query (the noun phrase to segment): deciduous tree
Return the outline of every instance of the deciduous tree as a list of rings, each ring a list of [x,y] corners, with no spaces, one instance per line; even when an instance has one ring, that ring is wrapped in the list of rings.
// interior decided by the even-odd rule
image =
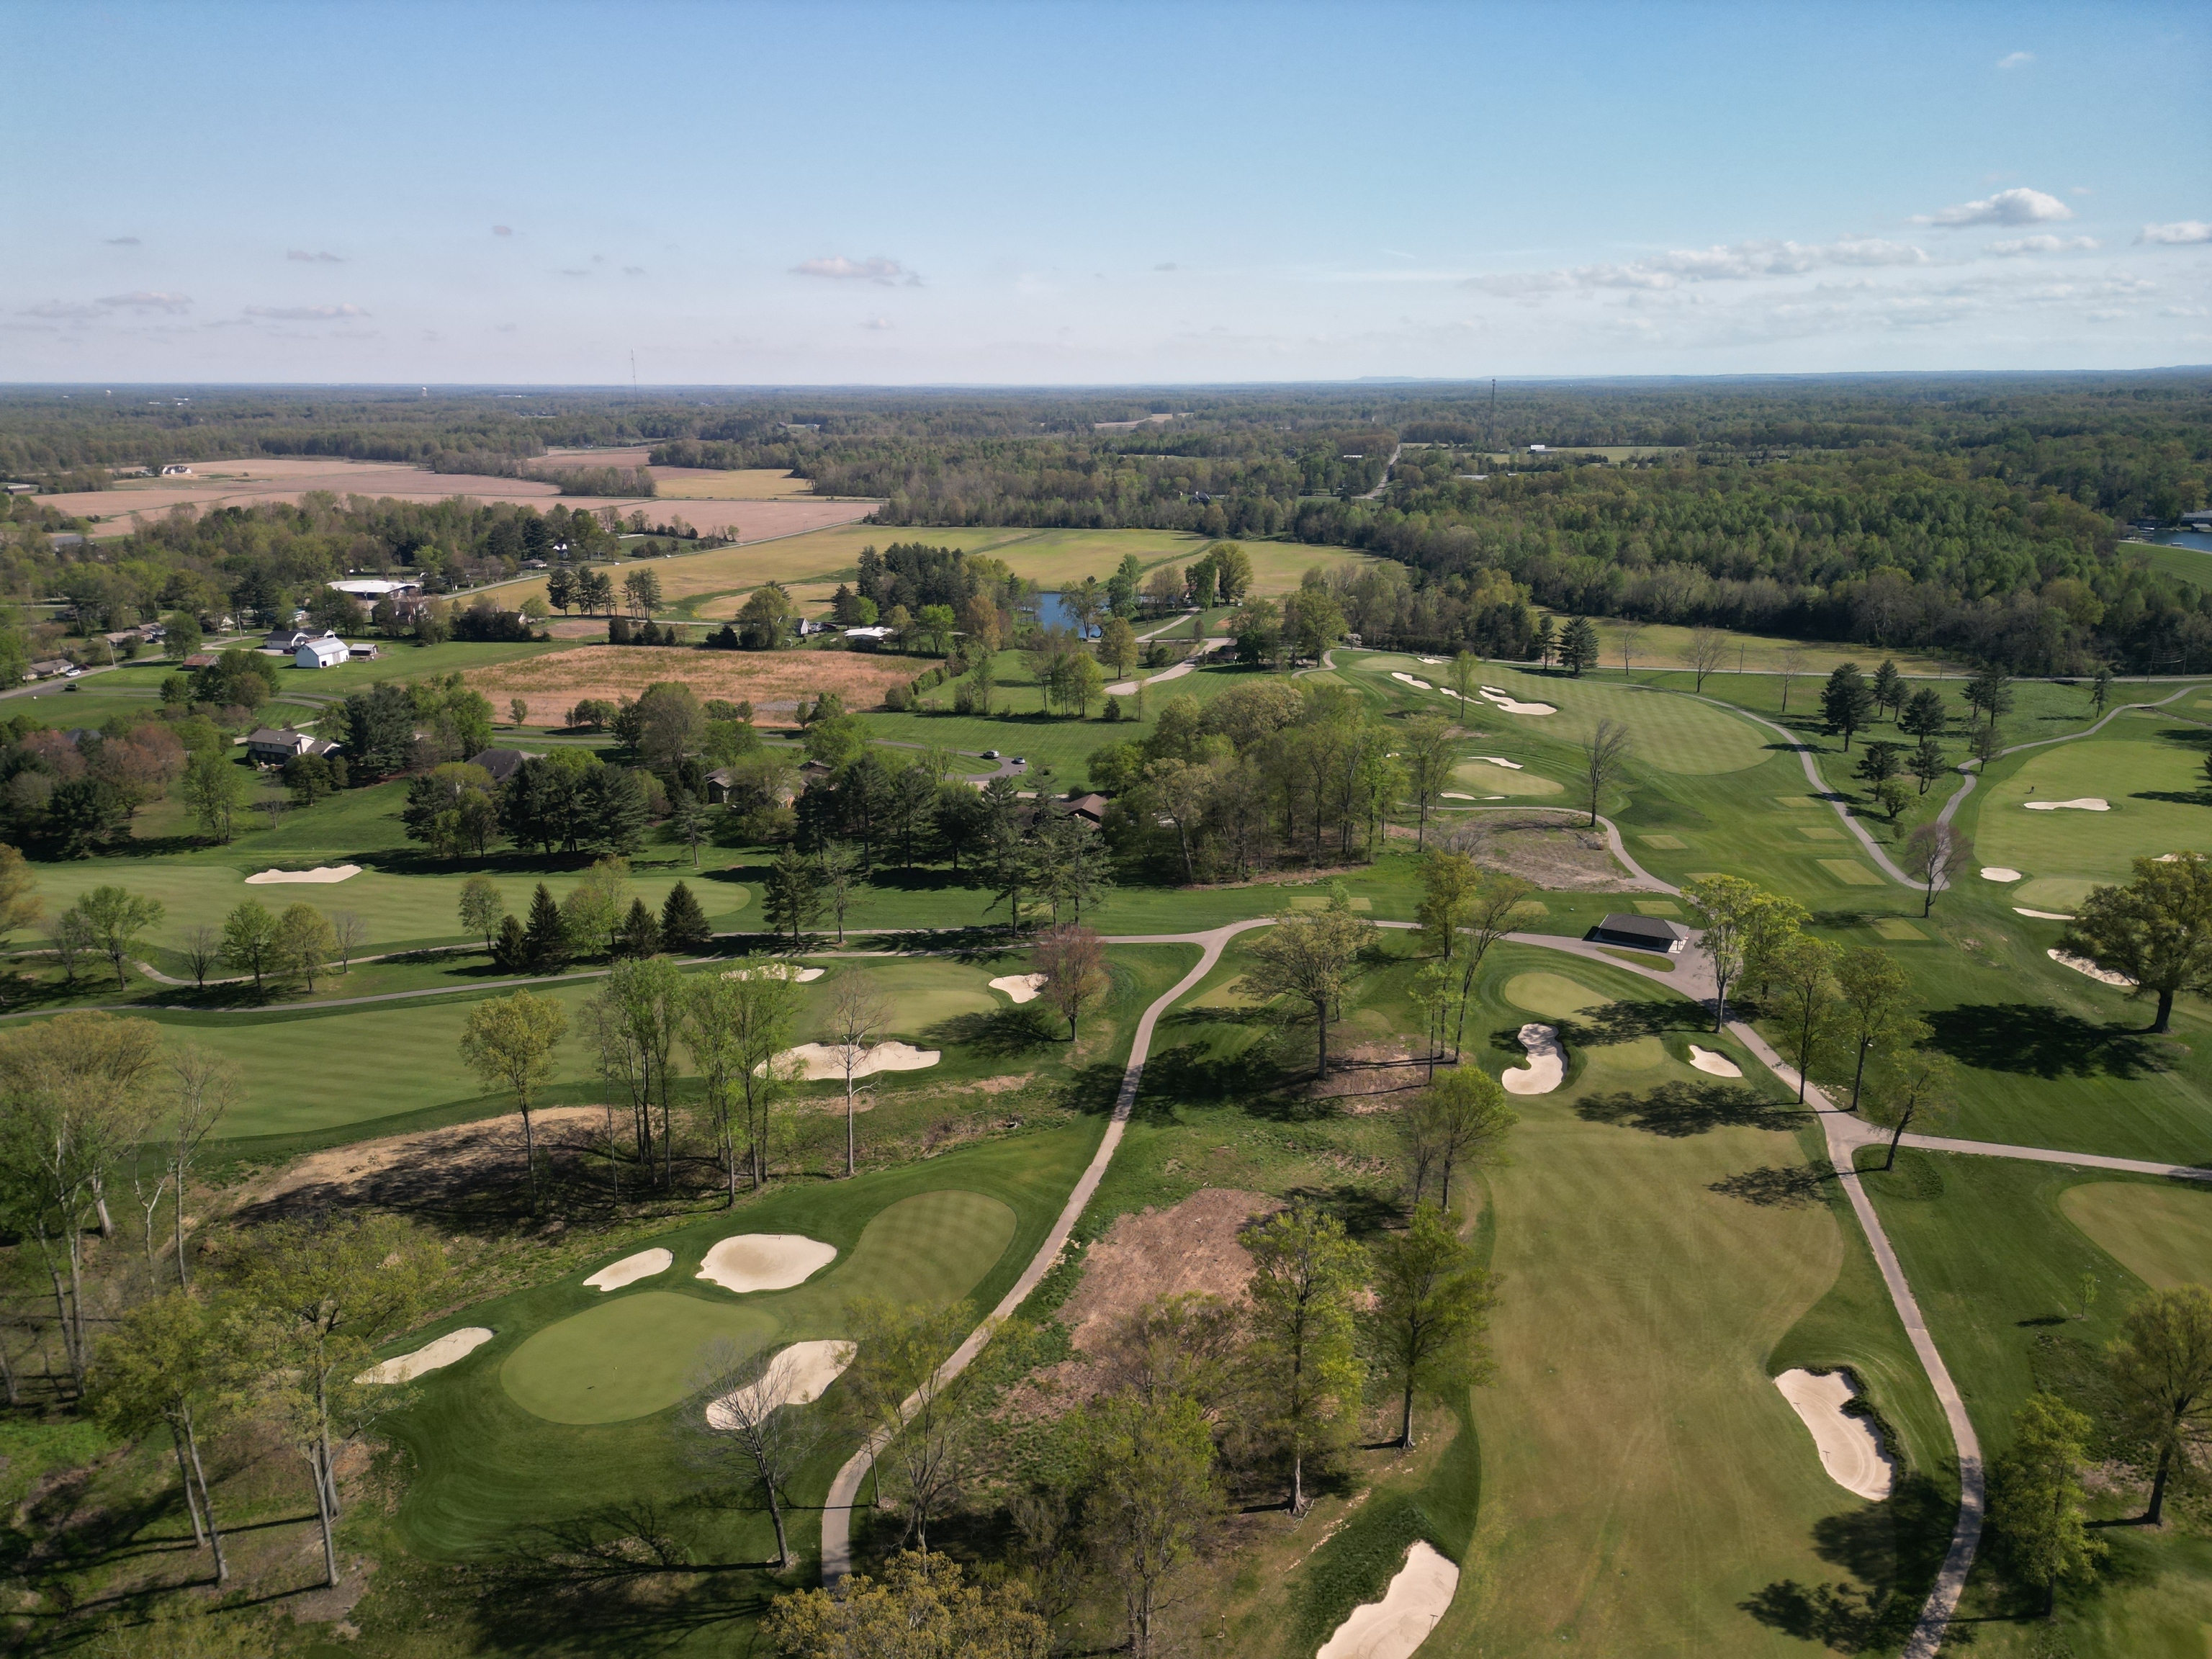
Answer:
[[[2122,1332],[2107,1350],[2107,1369],[2124,1415],[2127,1431],[2152,1469],[2152,1491],[2142,1522],[2160,1525],[2168,1486],[2178,1470],[2194,1468],[2212,1442],[2212,1291],[2199,1285],[2188,1284],[2147,1292],[2131,1305],[2123,1321]]]
[[[1371,1248],[1373,1304],[1364,1316],[1369,1351],[1377,1371],[1399,1391],[1401,1407],[1401,1446],[1413,1446],[1413,1407],[1417,1389],[1439,1394],[1486,1380],[1489,1364],[1478,1351],[1476,1340],[1485,1329],[1492,1297],[1487,1277],[1442,1209],[1423,1202],[1416,1206],[1407,1230],[1386,1235]]]
[[[221,951],[224,963],[252,974],[257,994],[264,989],[264,975],[276,965],[278,926],[276,918],[258,901],[246,899],[228,914],[223,923]]]
[[[2059,1584],[2090,1577],[2107,1547],[2088,1530],[2086,1491],[2080,1478],[2092,1425],[2088,1419],[2050,1394],[2036,1393],[2012,1416],[2012,1441],[1992,1469],[1990,1518],[2012,1577],[2042,1591],[2045,1617],[2053,1617]]]
[[[2212,860],[2191,851],[2166,860],[2141,857],[2133,861],[2134,878],[2124,884],[2093,887],[2062,939],[2060,948],[2132,981],[2130,996],[2155,998],[2153,1033],[2168,1031],[2174,1000],[2180,994],[2212,993]]]
[[[131,1310],[100,1344],[97,1379],[89,1398],[94,1417],[111,1431],[137,1439],[160,1425],[168,1431],[197,1544],[210,1549],[217,1586],[228,1583],[228,1566],[199,1447],[198,1434],[212,1425],[230,1390],[230,1357],[218,1325],[198,1298],[181,1288]]]
[[[1253,1372],[1252,1398],[1261,1405],[1265,1429],[1281,1442],[1291,1459],[1291,1514],[1302,1516],[1309,1504],[1304,1479],[1308,1459],[1324,1456],[1340,1446],[1356,1423],[1364,1371],[1355,1346],[1354,1298],[1362,1286],[1365,1257],[1334,1216],[1296,1207],[1279,1213],[1243,1237],[1255,1266],[1247,1285],[1252,1338],[1247,1358]]]
[[[1032,949],[1032,961],[1042,979],[1038,996],[1067,1020],[1070,1042],[1075,1040],[1081,1010],[1104,994],[1109,986],[1103,940],[1095,930],[1075,922],[1055,925],[1038,936]]]
[[[855,1122],[857,1076],[868,1049],[884,1038],[893,1016],[893,1006],[876,980],[864,971],[850,969],[840,971],[832,989],[824,1037],[839,1065],[845,1085],[848,1178],[856,1174]]]
[[[523,988],[506,997],[480,1001],[471,1008],[460,1043],[461,1058],[477,1075],[488,1091],[502,1088],[513,1094],[525,1128],[526,1170],[532,1210],[538,1208],[539,1190],[532,1112],[538,1091],[558,1073],[555,1050],[567,1030],[567,1014],[551,998],[536,996]]]
[[[119,988],[128,989],[125,963],[138,947],[141,935],[161,921],[165,909],[160,900],[132,894],[118,885],[103,884],[92,889],[79,898],[75,908],[85,921],[89,937],[100,953],[107,957],[116,975]]]
[[[1328,1074],[1328,1030],[1361,953],[1373,936],[1373,927],[1352,912],[1348,896],[1338,885],[1323,911],[1279,911],[1275,924],[1245,946],[1249,964],[1237,985],[1241,993],[1263,1000],[1284,994],[1296,998],[1311,1009],[1316,1027],[1316,1079]]]
[[[1948,885],[1954,877],[1975,864],[1972,840],[1952,824],[1940,820],[1918,826],[1908,836],[1899,855],[1900,865],[1923,889],[1923,918],[1931,913],[1934,892]]]
[[[1590,739],[1583,747],[1582,775],[1587,797],[1590,828],[1597,826],[1603,795],[1624,775],[1632,751],[1632,736],[1627,727],[1609,719],[1600,719]]]

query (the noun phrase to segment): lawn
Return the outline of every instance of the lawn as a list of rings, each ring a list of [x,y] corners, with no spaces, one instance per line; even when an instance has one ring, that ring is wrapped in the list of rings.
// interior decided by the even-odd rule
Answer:
[[[1972,827],[1983,864],[2018,868],[2031,879],[2014,894],[2020,904],[2063,911],[2078,903],[2092,883],[2124,881],[2133,859],[2183,850],[2212,850],[2212,790],[2202,765],[2212,732],[2154,714],[2130,714],[2117,721],[2102,734],[2033,751],[1997,767],[1978,793]],[[2028,802],[2104,799],[2111,810],[2028,810]]]
[[[2178,1224],[2185,1239],[2153,1244],[2144,1266],[2212,1267],[2199,1253],[2212,1212],[2212,1191],[2160,1182],[2049,1165],[1904,1151],[1893,1172],[1865,1176],[1934,1336],[1962,1392],[1987,1458],[2003,1452],[2012,1413],[2039,1386],[2077,1399],[2131,1300],[2147,1287],[2122,1252],[2141,1249],[2146,1229],[2117,1220],[2137,1204]],[[2120,1526],[2099,1529],[2112,1559],[2094,1588],[2061,1595],[2058,1635],[2075,1654],[2198,1658],[2212,1620],[2212,1542],[2197,1526],[2180,1521],[2154,1534]],[[2002,1586],[1986,1553],[1978,1566],[1960,1611],[1976,1631],[1974,1651],[2007,1658],[2051,1652],[2037,1604]],[[2124,1487],[2093,1499],[2093,1514],[2108,1520],[2139,1511],[2142,1494]],[[2078,1318],[2082,1273],[2096,1275],[2100,1292],[2086,1318]]]

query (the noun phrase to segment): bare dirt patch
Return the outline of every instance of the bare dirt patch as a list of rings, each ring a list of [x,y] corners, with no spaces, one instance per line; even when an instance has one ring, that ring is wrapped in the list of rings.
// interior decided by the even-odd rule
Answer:
[[[501,706],[519,695],[529,704],[532,723],[558,723],[581,698],[636,697],[648,684],[668,680],[687,684],[701,699],[750,700],[760,726],[792,726],[798,699],[834,690],[852,708],[874,708],[891,685],[903,685],[933,664],[924,659],[896,655],[846,652],[690,652],[659,647],[607,646],[576,648],[467,672],[466,681]]]
[[[1267,1194],[1235,1189],[1206,1188],[1165,1211],[1151,1209],[1121,1217],[1089,1250],[1080,1285],[1058,1314],[1079,1352],[1096,1352],[1118,1322],[1152,1299],[1187,1294],[1212,1294],[1233,1304],[1241,1303],[1253,1262],[1239,1236],[1249,1222],[1285,1207]]]
[[[1613,858],[1603,830],[1587,828],[1574,817],[1559,811],[1501,811],[1470,814],[1467,822],[1450,831],[1449,841],[1485,865],[1504,870],[1549,890],[1611,890],[1626,885],[1631,878]]]
[[[240,1208],[264,1217],[359,1204],[403,1209],[448,1200],[480,1185],[486,1174],[521,1171],[525,1145],[521,1116],[512,1114],[464,1125],[364,1141],[304,1155],[249,1188],[241,1195]],[[542,1109],[532,1115],[540,1157],[585,1151],[598,1145],[606,1120],[603,1106]]]

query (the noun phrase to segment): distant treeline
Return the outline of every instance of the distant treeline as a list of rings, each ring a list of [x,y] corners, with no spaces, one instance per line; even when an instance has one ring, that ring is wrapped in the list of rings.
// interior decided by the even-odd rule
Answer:
[[[425,463],[433,472],[522,478],[556,483],[563,495],[588,496],[655,496],[658,483],[647,469],[574,464],[564,461],[534,462],[491,452],[440,450],[427,457]]]

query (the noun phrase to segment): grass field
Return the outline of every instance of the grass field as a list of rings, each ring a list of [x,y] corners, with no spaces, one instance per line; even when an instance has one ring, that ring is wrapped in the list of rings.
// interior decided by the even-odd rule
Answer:
[[[1984,863],[2017,867],[2033,879],[2063,878],[2079,884],[2124,880],[2133,858],[2185,850],[2212,850],[2212,787],[2208,787],[2203,762],[2212,732],[2148,714],[2125,716],[2098,737],[2063,744],[2023,757],[1979,791],[1976,842]],[[2108,811],[2027,810],[2026,802],[2107,799]],[[2074,890],[2045,886],[2021,901],[2032,908],[2064,908],[2037,900],[2064,899]]]
[[[2004,1450],[2011,1414],[2038,1386],[2072,1395],[2145,1282],[2097,1237],[2069,1219],[2077,1210],[2102,1220],[2135,1201],[2178,1220],[2200,1241],[2212,1207],[2212,1194],[2191,1187],[2045,1165],[1905,1151],[1894,1171],[1865,1177],[1933,1333],[1960,1386],[1988,1458]],[[2212,1621],[2212,1540],[2186,1522],[2153,1534],[2120,1526],[2099,1530],[2112,1556],[2094,1588],[2061,1595],[2058,1635],[2075,1655],[2199,1659]],[[2037,1600],[2008,1590],[1987,1553],[1979,1562],[1960,1611],[1976,1632],[1974,1651],[2009,1658],[2052,1652]],[[2138,1512],[2141,1495],[2124,1488],[2093,1498],[2093,1515],[2109,1519]],[[2083,1272],[2097,1275],[2101,1292],[2086,1319],[2079,1318],[2078,1284]],[[2169,1267],[2180,1258],[2176,1246],[2161,1243],[2155,1253]]]
[[[673,502],[688,500],[770,500],[811,495],[811,482],[779,468],[716,470],[656,465],[648,469],[658,483],[658,498]]]
[[[1718,629],[1727,644],[1727,653],[1719,668],[1744,674],[1778,672],[1784,653],[1795,650],[1802,659],[1797,672],[1822,677],[1840,662],[1856,661],[1869,673],[1884,658],[1893,658],[1900,672],[1911,677],[1961,672],[1960,665],[1928,654]],[[1692,629],[1660,623],[1640,624],[1629,660],[1632,677],[1641,678],[1647,669],[1689,669]],[[1601,642],[1599,671],[1617,676],[1621,672],[1624,624],[1615,620],[1595,620]]]
[[[750,700],[761,725],[789,724],[796,700],[836,690],[854,708],[872,708],[893,685],[903,685],[933,665],[933,660],[892,654],[847,651],[700,651],[596,644],[561,649],[531,660],[488,667],[468,674],[468,683],[502,710],[518,695],[528,703],[532,724],[550,725],[564,721],[568,711],[581,698],[636,697],[652,683],[673,682],[689,685],[701,699]]]

